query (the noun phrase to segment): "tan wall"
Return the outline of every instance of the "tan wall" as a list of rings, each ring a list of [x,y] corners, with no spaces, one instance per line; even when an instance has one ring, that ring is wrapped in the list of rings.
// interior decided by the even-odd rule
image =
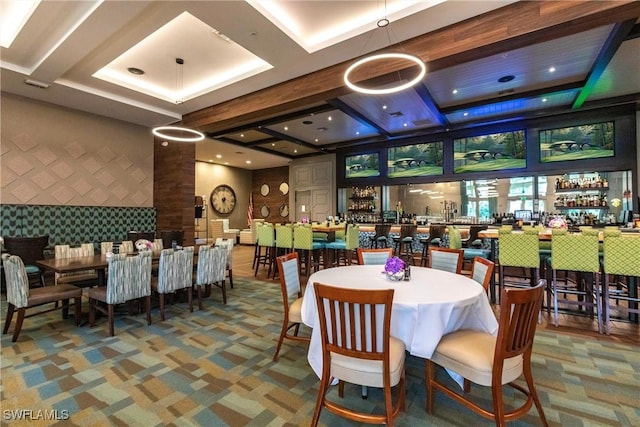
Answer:
[[[2,92],[1,101],[1,181],[0,204],[71,205],[153,207],[153,136],[148,128],[120,121],[27,99]]]
[[[229,218],[230,228],[241,229],[247,228],[247,214],[250,194],[252,186],[252,172],[250,171],[217,164],[212,164],[204,162],[196,162],[195,167],[195,195],[202,195],[207,205],[208,219]],[[235,192],[237,201],[234,211],[230,215],[222,216],[213,211],[210,201],[210,195],[214,188],[222,183],[231,186]]]

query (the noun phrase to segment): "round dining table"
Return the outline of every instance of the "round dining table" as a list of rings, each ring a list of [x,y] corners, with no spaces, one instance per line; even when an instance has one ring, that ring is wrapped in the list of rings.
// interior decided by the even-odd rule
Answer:
[[[319,378],[322,374],[322,348],[320,330],[316,325],[319,320],[316,302],[314,283],[320,283],[336,287],[367,290],[394,289],[391,320],[391,335],[403,341],[407,350],[412,355],[424,358],[431,357],[442,336],[460,329],[472,329],[497,334],[498,324],[483,287],[475,281],[465,276],[429,268],[419,267],[411,267],[411,281],[393,281],[387,278],[382,265],[354,265],[321,270],[312,274],[308,279],[301,310],[303,323],[313,329],[308,352],[308,361]]]

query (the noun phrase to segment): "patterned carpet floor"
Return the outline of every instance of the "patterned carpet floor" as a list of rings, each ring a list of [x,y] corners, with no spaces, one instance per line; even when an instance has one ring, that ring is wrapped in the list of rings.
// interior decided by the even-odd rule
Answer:
[[[116,337],[108,337],[106,318],[99,318],[96,327],[74,327],[71,320],[62,320],[59,311],[26,319],[18,343],[11,343],[11,334],[3,335],[1,342],[1,425],[129,426],[307,426],[311,420],[319,381],[306,361],[306,344],[285,341],[277,364],[272,359],[280,328],[282,312],[279,284],[237,277],[225,307],[218,292],[204,301],[204,310],[190,313],[185,302],[169,306],[165,323],[160,321],[157,308],[153,312],[153,325],[147,326],[143,316],[119,315],[116,320]],[[640,348],[636,346],[539,330],[536,336],[533,359],[534,378],[549,424],[556,426],[640,426]],[[435,413],[430,417],[425,410],[424,361],[409,355],[407,359],[407,407],[395,423],[400,426],[447,426],[494,425],[438,393],[435,398]],[[370,390],[368,400],[361,400],[359,386],[346,386],[344,401],[367,411],[382,412],[381,395],[378,390]],[[319,423],[324,426],[357,426],[323,410]],[[537,413],[533,407],[528,415],[512,425],[541,425]],[[489,390],[475,385],[471,392],[480,402],[491,403]],[[506,387],[506,404],[521,402]],[[20,414],[31,420],[15,420]],[[6,306],[2,303],[3,326]],[[440,370],[443,381],[449,377]]]

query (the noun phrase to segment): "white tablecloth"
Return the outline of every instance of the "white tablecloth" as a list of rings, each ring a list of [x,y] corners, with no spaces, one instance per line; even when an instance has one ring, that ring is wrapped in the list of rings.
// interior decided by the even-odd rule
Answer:
[[[308,354],[309,363],[320,378],[322,371],[322,353],[320,327],[315,327],[318,320],[313,282],[339,287],[361,289],[394,289],[391,325],[391,334],[404,342],[410,354],[425,358],[430,358],[442,336],[460,329],[475,329],[493,334],[497,334],[498,324],[483,287],[473,280],[464,276],[428,268],[412,267],[410,281],[392,282],[382,273],[383,265],[358,265],[326,269],[312,274],[308,279],[302,306],[302,319],[305,324],[313,329]]]

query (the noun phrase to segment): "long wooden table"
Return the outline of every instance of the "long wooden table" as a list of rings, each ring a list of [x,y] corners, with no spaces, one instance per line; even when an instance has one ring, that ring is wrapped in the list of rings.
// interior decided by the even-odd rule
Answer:
[[[36,261],[36,265],[44,269],[58,273],[68,273],[87,270],[95,270],[98,277],[98,285],[102,286],[106,285],[106,277],[105,272],[108,266],[108,263],[106,255],[94,255],[92,256],[61,258],[55,258]]]

